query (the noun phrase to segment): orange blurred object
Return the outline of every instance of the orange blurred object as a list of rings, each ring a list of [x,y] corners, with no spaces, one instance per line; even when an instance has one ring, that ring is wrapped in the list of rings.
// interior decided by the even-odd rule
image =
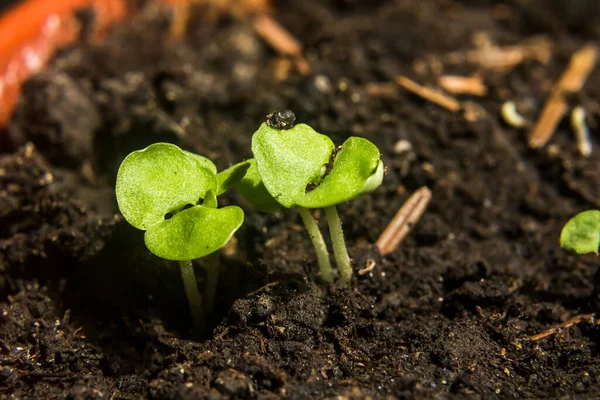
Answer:
[[[127,15],[127,9],[124,0],[26,0],[10,9],[0,17],[0,128],[4,127],[10,119],[19,94],[21,83],[34,73],[39,71],[44,67],[58,47],[63,46],[77,39],[80,29],[75,13],[80,10],[91,9],[95,13],[96,32],[99,33],[114,22],[121,20]],[[179,3],[186,0],[161,0],[166,3]]]
[[[81,27],[76,15],[79,10],[90,10],[94,12],[95,34],[102,34],[108,26],[125,18],[130,10],[126,7],[127,0],[25,0],[0,16],[0,130],[6,126],[10,120],[23,82],[32,74],[44,68],[56,49],[76,40],[80,33]],[[294,57],[299,73],[306,74],[311,70],[303,56],[301,44],[270,16],[270,0],[207,0],[222,9],[229,10],[235,15],[253,17],[255,31],[280,54]],[[172,31],[174,37],[180,36],[187,22],[187,7],[193,3],[200,3],[204,0],[153,0],[171,8],[174,13],[174,25]]]

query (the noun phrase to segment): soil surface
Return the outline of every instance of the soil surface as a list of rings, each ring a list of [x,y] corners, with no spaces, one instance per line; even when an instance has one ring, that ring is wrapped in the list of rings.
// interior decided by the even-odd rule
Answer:
[[[59,52],[45,72],[31,78],[25,85],[14,119],[4,136],[0,168],[0,397],[19,399],[66,398],[70,399],[369,398],[597,398],[600,394],[600,328],[589,317],[536,341],[529,338],[573,317],[597,311],[594,277],[599,258],[570,256],[558,248],[560,227],[577,212],[600,207],[600,149],[587,158],[580,155],[567,120],[560,125],[548,148],[533,151],[526,146],[527,130],[510,127],[500,117],[501,104],[513,99],[526,120],[535,121],[550,90],[577,49],[600,38],[600,18],[596,1],[531,0],[493,1],[411,0],[395,1],[311,0],[273,3],[273,16],[303,44],[311,73],[302,76],[291,61],[277,55],[256,33],[237,5],[226,11],[198,2],[181,39],[170,38],[172,14],[149,3],[125,25],[115,27],[102,42],[82,41]],[[241,204],[247,221],[222,255],[217,307],[208,337],[199,339],[190,334],[191,322],[177,265],[154,258],[143,245],[143,233],[129,226],[118,213],[113,190],[116,171],[126,153],[164,140],[212,158],[220,169],[251,156],[250,137],[270,111],[292,108],[299,120],[341,143],[350,135],[364,136],[379,146],[388,169],[383,185],[372,194],[339,207],[355,271],[375,260],[375,269],[356,278],[349,289],[317,283],[315,255],[296,211],[288,210],[269,215],[256,212],[233,190],[221,204]],[[436,89],[441,74],[480,76],[488,89],[484,96],[457,95],[476,115],[447,111],[390,83],[400,74]],[[433,191],[433,201],[413,231],[395,252],[382,257],[372,245],[408,196],[424,184]],[[472,64],[464,54],[489,46],[519,46],[536,49],[510,69]],[[585,106],[593,134],[600,123],[600,69],[596,69],[570,103]]]

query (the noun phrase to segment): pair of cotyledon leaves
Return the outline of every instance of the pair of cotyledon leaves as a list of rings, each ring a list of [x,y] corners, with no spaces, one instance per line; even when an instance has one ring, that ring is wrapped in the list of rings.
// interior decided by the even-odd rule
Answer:
[[[598,254],[600,247],[600,210],[590,210],[581,213],[570,219],[563,228],[560,238],[560,244],[562,248],[579,254],[594,253]]]
[[[164,143],[156,143],[142,150],[133,152],[125,158],[118,171],[116,185],[116,195],[119,208],[126,220],[136,228],[146,231],[144,237],[146,245],[151,252],[160,257],[171,260],[190,260],[204,256],[217,250],[224,245],[241,225],[245,215],[239,207],[233,206],[218,208],[216,197],[228,189],[236,173],[243,176],[245,172],[244,168],[229,169],[218,174],[215,165],[207,158],[184,151],[172,144]]]
[[[253,136],[252,149],[255,158],[235,165],[220,173],[209,159],[182,150],[172,144],[158,143],[130,154],[122,163],[117,176],[116,193],[119,207],[126,220],[135,227],[145,231],[145,243],[150,251],[160,257],[172,260],[188,260],[202,257],[217,250],[225,244],[242,224],[244,215],[238,206],[217,207],[217,197],[236,183],[243,196],[260,211],[273,212],[282,206],[288,208],[297,206],[309,208],[326,207],[349,200],[371,191],[381,184],[384,171],[378,148],[366,139],[352,137],[347,140],[334,158],[331,171],[325,175],[335,149],[333,142],[326,136],[318,133],[302,123],[288,130],[278,130],[263,124]],[[313,190],[306,189],[313,185]]]
[[[255,133],[252,140],[252,151],[255,158],[250,161],[249,171],[239,184],[239,191],[260,211],[272,212],[281,206],[288,208],[296,207],[319,208],[331,206],[350,200],[375,189],[381,184],[385,172],[378,148],[365,138],[353,137],[348,138],[334,156],[335,145],[328,136],[317,133],[307,124],[299,124],[288,130],[276,130],[263,123]],[[333,157],[333,163],[330,173],[326,173]],[[307,189],[312,186],[312,190]]]

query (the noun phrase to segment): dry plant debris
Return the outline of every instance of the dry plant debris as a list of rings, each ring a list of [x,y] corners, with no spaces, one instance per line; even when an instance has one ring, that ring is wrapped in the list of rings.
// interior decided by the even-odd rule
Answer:
[[[395,250],[416,224],[426,209],[431,199],[432,195],[431,191],[426,187],[421,187],[406,201],[393,218],[375,243],[382,255],[386,255]]]
[[[533,37],[517,45],[500,47],[492,44],[490,39],[478,40],[480,43],[475,50],[460,51],[447,54],[442,59],[443,61],[453,65],[467,63],[474,64],[485,70],[491,70],[501,73],[507,73],[526,60],[536,60],[543,64],[548,63],[551,57],[551,46],[549,40],[544,37]]]
[[[368,259],[365,268],[359,270],[358,273],[361,276],[366,274],[374,269],[376,265],[376,261],[372,259]]]
[[[553,88],[538,120],[534,126],[529,136],[529,146],[533,148],[541,148],[549,141],[555,130],[559,122],[564,116],[568,109],[567,101],[565,95],[579,91],[583,86],[587,78],[595,66],[597,61],[598,53],[597,45],[590,44],[575,52],[572,56],[569,65]]]
[[[483,82],[480,76],[471,76],[467,77],[463,76],[447,75],[439,77],[439,85],[445,90],[453,94],[464,94],[478,96],[485,96],[488,90],[487,87]]]
[[[589,314],[584,314],[580,315],[570,318],[558,326],[549,329],[537,334],[529,336],[530,340],[534,341],[545,338],[554,334],[559,330],[562,329],[568,328],[579,323],[583,321],[588,321],[593,324],[595,316],[594,312]]]
[[[399,85],[409,91],[435,104],[452,112],[458,112],[461,108],[460,102],[452,97],[430,88],[425,87],[404,76],[398,76],[393,80]]]
[[[189,8],[193,3],[207,3],[214,7],[216,14],[228,12],[237,19],[251,19],[254,31],[278,53],[293,59],[299,72],[304,75],[310,74],[310,67],[303,54],[302,44],[273,18],[271,14],[271,3],[267,0],[172,0],[173,17],[171,27],[171,37],[178,38],[184,35],[190,15]]]
[[[302,53],[302,44],[296,39],[267,13],[260,13],[255,18],[253,24],[255,31],[272,47],[282,55],[291,56],[295,61],[299,72],[304,75],[310,74],[310,68],[308,63]]]

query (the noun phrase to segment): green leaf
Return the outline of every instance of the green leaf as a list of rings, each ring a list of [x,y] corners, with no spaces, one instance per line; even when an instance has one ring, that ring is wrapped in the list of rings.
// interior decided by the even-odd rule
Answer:
[[[364,185],[357,195],[356,197],[369,193],[373,191],[382,184],[383,178],[385,174],[385,168],[383,163],[380,159],[377,164],[377,167],[374,173],[366,180]]]
[[[350,137],[345,142],[335,158],[332,170],[315,189],[297,198],[296,203],[300,206],[307,208],[320,208],[335,205],[352,199],[373,190],[381,184],[384,171],[378,148],[372,143],[364,138]]]
[[[334,143],[326,136],[316,132],[306,124],[299,124],[288,130],[276,130],[263,123],[253,136],[252,141],[252,151],[255,157],[260,175],[268,191],[279,203],[288,208],[294,206],[298,198],[303,196],[309,183],[318,183],[334,149]]]
[[[218,196],[225,192],[230,188],[241,180],[245,175],[250,166],[249,161],[244,161],[234,165],[227,169],[217,174],[218,188],[216,195]]]
[[[202,206],[195,206],[178,213],[171,218],[150,227],[145,234],[145,243],[149,250],[154,254],[162,258],[179,261],[196,259],[214,252],[226,244],[233,234],[241,225],[244,219],[244,214],[241,208],[234,206],[229,206],[219,209]]]
[[[218,206],[217,198],[215,193],[213,190],[209,190],[203,200],[201,204],[202,205],[206,207],[215,208],[219,207]]]
[[[574,252],[578,254],[594,253],[598,254],[600,246],[600,210],[590,210],[578,214],[569,220],[562,230],[560,238],[560,244],[563,249]]]
[[[190,157],[196,160],[198,164],[199,167],[205,168],[209,170],[214,174],[216,175],[217,173],[217,168],[215,164],[209,159],[203,156],[193,153],[186,151],[184,151],[185,154]]]
[[[217,186],[217,180],[211,166],[212,162],[200,156],[185,152],[175,145],[166,143],[156,143],[142,150],[136,151],[128,155],[122,163],[117,174],[116,189],[116,195],[119,208],[124,217],[130,224],[139,229],[146,230],[152,226],[164,220],[165,214],[178,212],[188,204],[196,205],[200,199],[204,199],[210,191],[216,192]]]
[[[270,194],[265,187],[257,168],[256,160],[254,159],[247,160],[249,167],[245,175],[237,185],[239,191],[245,199],[249,201],[256,209],[262,212],[269,213],[275,212],[281,208],[281,206]]]

